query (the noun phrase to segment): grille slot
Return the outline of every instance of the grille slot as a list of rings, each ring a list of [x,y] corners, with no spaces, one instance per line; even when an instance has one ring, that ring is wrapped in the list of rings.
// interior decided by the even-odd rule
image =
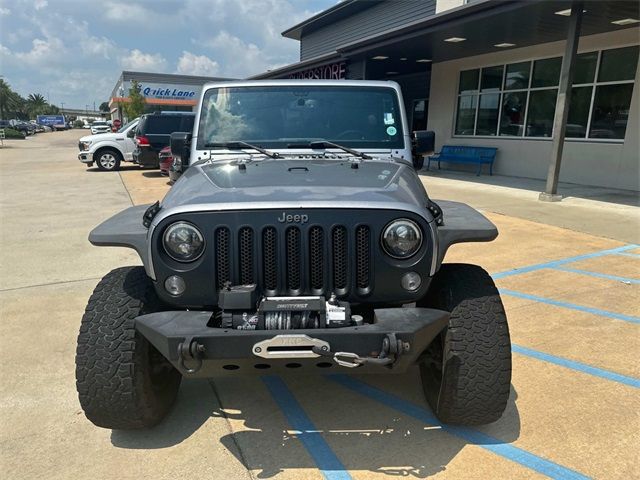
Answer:
[[[346,228],[342,226],[338,226],[333,229],[332,236],[333,260],[333,275],[334,287],[339,290],[346,289],[347,285],[347,233]]]
[[[271,296],[336,294],[345,297],[353,290],[353,295],[361,296],[370,295],[373,283],[373,264],[374,232],[369,224],[349,225],[334,225],[330,230],[318,225],[279,225],[259,223],[253,225],[237,222],[241,224],[214,227],[212,243],[214,247],[215,287],[220,291],[229,281],[232,285],[257,284],[260,294]]]
[[[264,288],[268,290],[275,291],[277,288],[277,232],[274,227],[268,227],[263,230],[263,244],[262,248],[263,262],[263,274]]]
[[[309,266],[310,270],[309,275],[310,285],[312,289],[318,291],[323,290],[324,286],[324,246],[323,229],[318,226],[313,226],[309,232]]]
[[[222,288],[226,282],[230,281],[230,235],[229,230],[225,227],[216,229],[215,239],[216,245],[216,259],[217,287],[219,291]]]
[[[253,230],[249,227],[242,227],[239,232],[239,246],[240,282],[242,284],[250,284],[254,283],[253,256]]]
[[[367,289],[370,284],[370,230],[368,226],[361,226],[356,227],[356,284],[358,289]]]
[[[300,273],[301,261],[300,230],[296,227],[291,227],[286,230],[286,254],[287,276],[287,288],[290,290],[299,290],[301,287],[301,277]]]

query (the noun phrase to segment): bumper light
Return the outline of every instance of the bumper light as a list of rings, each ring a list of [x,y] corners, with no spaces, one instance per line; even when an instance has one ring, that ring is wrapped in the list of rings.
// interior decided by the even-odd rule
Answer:
[[[165,288],[168,293],[173,296],[178,296],[182,294],[186,289],[186,285],[184,280],[180,276],[174,275],[169,277],[165,281]]]
[[[419,289],[422,281],[421,277],[418,273],[414,272],[409,272],[404,274],[401,280],[401,285],[405,290],[413,292]]]

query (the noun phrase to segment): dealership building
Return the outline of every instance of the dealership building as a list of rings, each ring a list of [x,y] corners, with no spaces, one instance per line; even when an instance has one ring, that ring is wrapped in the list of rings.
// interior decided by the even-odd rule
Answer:
[[[137,81],[141,88],[141,94],[145,97],[146,107],[145,112],[150,113],[156,111],[193,111],[199,100],[202,87],[205,83],[223,80],[229,80],[224,78],[169,74],[123,71],[120,76],[112,92],[109,102],[111,119],[125,119],[123,105],[129,102],[129,92],[133,81]]]
[[[252,78],[303,78],[395,80],[401,86],[412,130],[435,130],[438,150],[443,144],[498,147],[494,173],[547,180],[547,192],[551,198],[558,180],[565,182],[639,191],[640,187],[640,131],[638,79],[640,1],[504,0],[346,0],[284,31],[283,36],[300,42],[300,61]]]

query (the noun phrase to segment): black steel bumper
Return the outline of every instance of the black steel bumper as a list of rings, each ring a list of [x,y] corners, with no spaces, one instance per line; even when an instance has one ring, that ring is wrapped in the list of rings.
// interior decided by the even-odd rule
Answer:
[[[195,370],[188,375],[196,377],[213,377],[228,374],[243,374],[272,372],[276,370],[297,371],[307,374],[312,372],[325,373],[337,370],[343,373],[401,373],[414,364],[433,339],[448,323],[449,313],[437,310],[422,308],[391,308],[375,310],[375,323],[341,328],[294,330],[238,330],[207,327],[213,312],[177,311],[162,312],[136,317],[136,329],[145,337],[177,368],[183,373],[188,373],[186,369]],[[256,343],[273,338],[278,335],[293,336],[306,335],[312,339],[328,343],[328,351],[354,353],[362,357],[372,358],[380,356],[385,338],[397,338],[405,347],[401,354],[393,356],[394,362],[387,366],[366,363],[355,368],[341,367],[328,356],[318,356],[299,358],[263,358],[253,353]],[[199,347],[194,357],[184,354],[190,345]]]

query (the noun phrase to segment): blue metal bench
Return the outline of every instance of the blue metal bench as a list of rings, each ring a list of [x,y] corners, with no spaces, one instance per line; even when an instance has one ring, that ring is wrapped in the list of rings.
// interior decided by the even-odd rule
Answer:
[[[489,147],[458,146],[444,145],[439,153],[428,157],[427,171],[429,168],[431,161],[437,161],[439,170],[441,162],[478,164],[477,176],[480,176],[482,164],[489,164],[490,168],[490,175],[492,175],[492,167],[496,156],[497,148]]]

